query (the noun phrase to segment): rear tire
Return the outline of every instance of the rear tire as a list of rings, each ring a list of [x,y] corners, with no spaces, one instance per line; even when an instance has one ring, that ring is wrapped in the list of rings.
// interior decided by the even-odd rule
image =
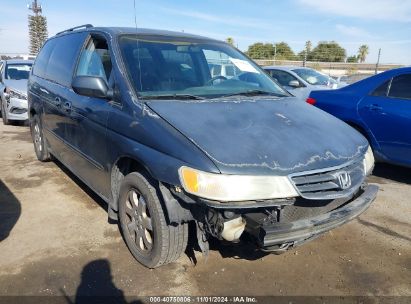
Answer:
[[[49,161],[50,159],[50,155],[48,151],[48,147],[47,147],[45,138],[44,138],[42,126],[41,121],[38,115],[35,115],[31,118],[30,123],[30,128],[35,152],[38,160],[43,161],[41,162]]]
[[[120,187],[119,202],[119,223],[123,237],[130,251],[136,260],[148,268],[155,268],[172,262],[178,259],[185,250],[188,242],[188,223],[172,225],[167,224],[164,211],[154,183],[151,179],[144,174],[138,172],[134,172],[127,175],[123,180]]]

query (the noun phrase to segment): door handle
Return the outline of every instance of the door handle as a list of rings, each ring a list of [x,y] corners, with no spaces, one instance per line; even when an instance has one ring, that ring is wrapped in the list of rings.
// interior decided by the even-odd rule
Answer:
[[[63,103],[63,108],[66,112],[70,112],[72,108],[72,106],[71,102],[66,101],[66,102]]]
[[[371,111],[381,111],[382,109],[382,107],[377,104],[370,104],[372,105],[368,105],[367,108]]]
[[[56,107],[60,107],[61,105],[61,99],[58,97],[57,96],[54,100],[54,104]]]

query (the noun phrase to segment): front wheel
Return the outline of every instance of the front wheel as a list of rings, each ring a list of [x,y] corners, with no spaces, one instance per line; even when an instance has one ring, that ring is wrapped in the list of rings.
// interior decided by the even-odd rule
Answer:
[[[9,119],[7,117],[7,110],[5,106],[5,101],[1,101],[1,100],[0,98],[1,104],[1,108],[3,124],[5,125],[9,125],[10,123]]]
[[[157,190],[150,178],[141,173],[134,172],[127,175],[122,182],[120,187],[119,206],[119,223],[125,241],[130,251],[137,261],[149,268],[155,268],[172,262],[178,259],[185,250],[187,245],[188,237],[188,223],[172,225],[167,224],[164,211],[158,195]]]
[[[38,115],[34,115],[31,120],[30,123],[30,127],[32,138],[34,145],[35,152],[38,159],[39,160],[44,162],[50,160],[50,156],[48,150],[45,139],[43,135],[43,131],[42,127],[41,122]]]

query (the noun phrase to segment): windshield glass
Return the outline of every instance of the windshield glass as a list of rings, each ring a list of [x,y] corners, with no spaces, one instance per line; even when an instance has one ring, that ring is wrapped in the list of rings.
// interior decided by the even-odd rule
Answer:
[[[136,91],[140,97],[152,98],[156,96],[176,95],[211,98],[254,92],[279,96],[288,96],[290,95],[270,79],[261,68],[235,49],[223,43],[213,41],[175,37],[153,36],[149,37],[132,35],[122,35],[119,40],[120,49],[129,76]]]
[[[29,75],[32,65],[31,63],[24,63],[20,64],[7,64],[5,72],[5,79],[14,80],[27,80],[29,77]]]
[[[323,85],[327,86],[332,85],[338,83],[330,77],[321,73],[320,73],[315,70],[311,69],[294,69],[293,72],[294,72],[300,77],[310,84],[313,85]]]

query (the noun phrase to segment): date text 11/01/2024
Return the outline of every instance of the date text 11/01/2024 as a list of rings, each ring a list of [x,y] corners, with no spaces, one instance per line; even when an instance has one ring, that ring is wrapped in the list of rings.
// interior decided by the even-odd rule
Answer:
[[[165,297],[150,297],[149,300],[150,303],[259,303],[255,297],[239,296],[225,297],[227,296],[181,296],[183,297],[175,296],[169,296]]]

